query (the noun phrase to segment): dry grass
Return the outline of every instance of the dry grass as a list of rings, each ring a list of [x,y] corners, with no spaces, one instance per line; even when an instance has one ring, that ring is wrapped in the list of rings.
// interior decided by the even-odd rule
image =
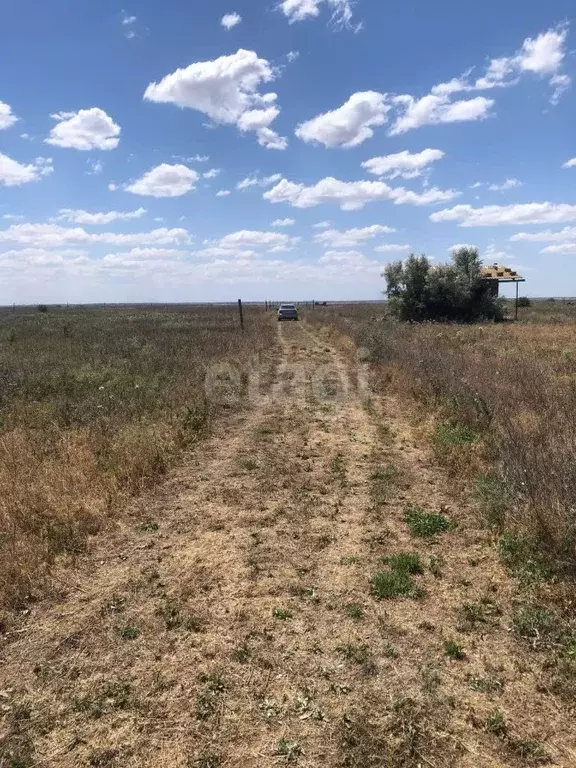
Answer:
[[[273,329],[259,309],[248,309],[245,334],[240,333],[235,309],[209,308],[175,308],[55,309],[43,314],[36,311],[0,313],[0,607],[17,606],[38,592],[56,556],[65,555],[72,558],[84,548],[88,536],[100,530],[108,519],[115,516],[128,496],[142,492],[160,479],[181,451],[208,431],[213,417],[222,407],[206,400],[203,383],[209,366],[230,361],[245,373],[253,358],[274,343]],[[232,385],[233,405],[243,384],[242,375]]]
[[[467,326],[430,324],[402,325],[388,321],[379,307],[355,307],[353,312],[338,310],[314,314],[315,321],[334,323],[370,352],[376,384],[403,394],[412,394],[437,419],[432,441],[436,458],[446,464],[458,486],[470,487],[475,481],[489,521],[499,527],[514,531],[536,542],[539,549],[547,553],[558,573],[576,574],[576,493],[574,453],[576,442],[576,307],[558,302],[536,302],[531,308],[521,310],[521,322]]]
[[[173,472],[169,482],[139,499],[147,514],[98,536],[88,556],[81,558],[65,600],[34,605],[28,618],[0,639],[0,765],[69,768],[79,765],[136,767],[161,763],[172,768],[256,768],[279,765],[336,768],[503,768],[522,768],[544,762],[566,768],[576,760],[576,736],[564,671],[574,650],[557,609],[518,603],[515,583],[502,563],[491,532],[486,530],[463,494],[456,504],[452,482],[424,437],[427,430],[413,423],[414,401],[387,391],[364,401],[350,385],[351,343],[341,345],[337,333],[311,333],[305,323],[278,328],[282,356],[269,392],[240,417],[217,420],[212,435]],[[327,380],[349,390],[348,398],[312,397],[313,380],[322,365],[332,368]],[[549,687],[541,669],[549,653],[558,653],[557,688]],[[378,593],[379,574],[392,574],[402,589]],[[506,556],[520,557],[511,542]]]

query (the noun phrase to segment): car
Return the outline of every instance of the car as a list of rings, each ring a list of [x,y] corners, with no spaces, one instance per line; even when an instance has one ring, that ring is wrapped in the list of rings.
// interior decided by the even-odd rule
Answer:
[[[295,321],[299,321],[298,312],[296,306],[293,304],[282,304],[279,308],[277,317],[278,321],[290,320]]]

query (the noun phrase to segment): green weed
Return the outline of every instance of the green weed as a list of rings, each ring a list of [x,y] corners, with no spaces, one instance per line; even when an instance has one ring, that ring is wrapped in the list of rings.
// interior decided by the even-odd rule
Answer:
[[[410,505],[405,509],[404,521],[408,524],[411,534],[416,537],[426,538],[430,538],[447,531],[451,530],[456,526],[441,512],[437,514],[429,513],[418,507]]]

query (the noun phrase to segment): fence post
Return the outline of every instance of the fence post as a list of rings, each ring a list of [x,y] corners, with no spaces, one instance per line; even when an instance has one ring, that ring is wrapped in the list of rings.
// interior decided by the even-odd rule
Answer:
[[[238,304],[240,320],[240,325],[243,332],[244,330],[244,320],[243,315],[242,300],[238,298]]]

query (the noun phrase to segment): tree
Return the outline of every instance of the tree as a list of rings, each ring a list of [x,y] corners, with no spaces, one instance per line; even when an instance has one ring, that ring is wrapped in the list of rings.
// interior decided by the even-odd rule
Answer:
[[[408,321],[438,320],[468,322],[483,319],[502,319],[501,303],[491,295],[489,284],[482,278],[481,269],[482,263],[476,248],[461,248],[453,252],[452,263],[435,266],[423,255],[419,257],[411,254],[405,262],[398,261],[387,265],[384,271],[387,287],[386,291],[392,313],[401,320]]]

